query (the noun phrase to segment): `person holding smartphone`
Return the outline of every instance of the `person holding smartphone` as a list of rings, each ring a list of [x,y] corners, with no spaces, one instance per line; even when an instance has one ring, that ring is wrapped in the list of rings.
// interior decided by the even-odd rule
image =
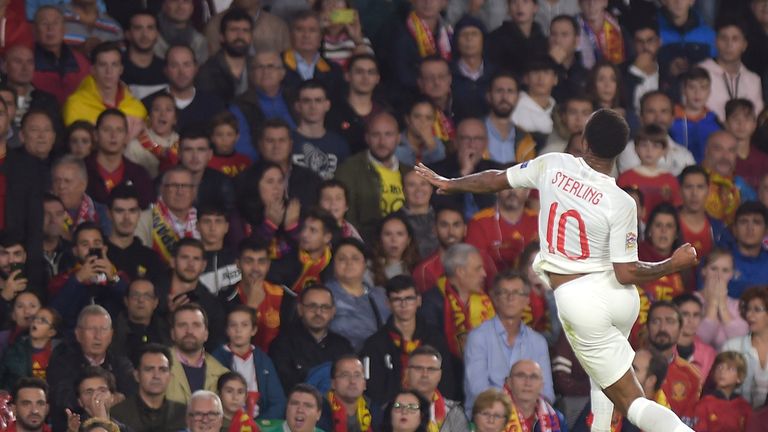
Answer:
[[[28,281],[24,269],[27,257],[26,249],[21,239],[11,235],[7,235],[0,238],[0,303],[5,304],[6,307],[11,304],[16,296],[21,292],[27,289],[28,285]],[[6,310],[1,305],[0,311]]]
[[[73,235],[73,252],[78,262],[71,270],[59,274],[48,284],[48,296],[50,305],[62,315],[62,327],[68,332],[75,328],[78,314],[83,307],[89,304],[95,303],[104,307],[112,316],[116,316],[122,308],[122,300],[127,287],[125,281],[121,279],[114,264],[107,257],[107,250],[102,232],[96,224],[91,222],[84,222],[77,226]]]

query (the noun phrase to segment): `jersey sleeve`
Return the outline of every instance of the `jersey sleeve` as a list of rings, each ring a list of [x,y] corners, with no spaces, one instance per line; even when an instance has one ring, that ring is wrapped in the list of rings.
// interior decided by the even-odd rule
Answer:
[[[625,194],[617,196],[616,203],[610,214],[610,247],[610,258],[612,263],[628,263],[638,261],[638,225],[636,204],[633,198]]]
[[[509,185],[513,188],[539,188],[540,180],[546,169],[547,161],[552,158],[553,154],[547,154],[511,167],[506,170],[506,174]]]

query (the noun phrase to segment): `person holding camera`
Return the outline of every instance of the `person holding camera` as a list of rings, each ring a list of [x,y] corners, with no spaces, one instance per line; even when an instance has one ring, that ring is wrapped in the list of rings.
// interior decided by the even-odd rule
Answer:
[[[83,222],[75,228],[73,235],[73,253],[79,262],[68,272],[58,274],[48,285],[48,296],[51,306],[58,311],[62,318],[62,327],[67,335],[75,328],[78,314],[88,304],[98,304],[102,306],[109,312],[110,316],[116,316],[123,307],[123,297],[127,287],[125,281],[121,279],[115,266],[108,258],[103,234],[98,225],[92,222]]]

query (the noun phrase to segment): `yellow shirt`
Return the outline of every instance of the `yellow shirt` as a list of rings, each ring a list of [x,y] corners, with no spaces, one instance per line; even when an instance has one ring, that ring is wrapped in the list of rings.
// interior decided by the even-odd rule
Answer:
[[[379,163],[372,163],[379,175],[381,182],[381,194],[380,207],[383,217],[403,207],[405,201],[403,189],[402,177],[399,169],[391,170]]]

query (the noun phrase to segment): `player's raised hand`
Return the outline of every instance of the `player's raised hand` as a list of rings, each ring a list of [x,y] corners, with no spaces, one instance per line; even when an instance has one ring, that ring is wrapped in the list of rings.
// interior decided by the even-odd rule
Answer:
[[[691,267],[696,266],[699,262],[695,248],[689,243],[685,243],[675,250],[671,258],[673,264],[677,269],[682,270]]]
[[[450,179],[444,177],[437,174],[433,171],[425,166],[423,163],[418,163],[414,168],[417,173],[429,183],[437,188],[437,194],[445,194],[450,192]]]

